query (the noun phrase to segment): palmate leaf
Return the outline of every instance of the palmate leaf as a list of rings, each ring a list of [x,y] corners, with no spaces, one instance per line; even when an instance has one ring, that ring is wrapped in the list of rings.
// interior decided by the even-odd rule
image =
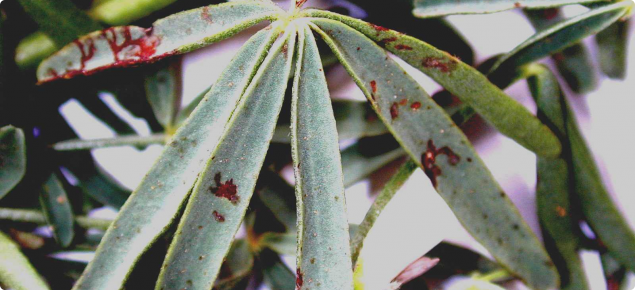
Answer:
[[[73,239],[74,235],[74,216],[66,193],[61,182],[56,174],[51,174],[42,186],[42,190],[40,196],[40,203],[48,223],[52,228],[54,237],[60,246],[65,247],[69,246]]]
[[[119,289],[135,263],[152,242],[169,226],[205,164],[220,138],[232,112],[276,36],[275,31],[272,29],[263,31],[252,38],[235,57],[220,78],[218,84],[213,87],[199,106],[176,133],[157,161],[122,209],[117,218],[104,237],[96,253],[96,257],[88,266],[85,273],[76,284],[74,289]]]
[[[542,227],[547,249],[554,261],[562,279],[561,289],[589,289],[586,277],[578,251],[581,246],[579,237],[575,231],[575,222],[571,214],[573,212],[571,204],[573,189],[571,179],[570,165],[565,158],[549,159],[539,157],[537,161],[537,172],[538,180],[536,194],[539,219]],[[563,137],[567,136],[566,121],[563,105],[565,101],[556,78],[548,69],[540,65],[533,65],[528,70],[531,74],[527,80],[538,107],[538,115],[547,123],[552,124],[553,130]]]
[[[430,178],[434,186],[469,232],[489,250],[493,256],[513,273],[523,279],[531,286],[538,289],[548,289],[558,286],[558,277],[549,257],[507,196],[502,191],[463,134],[437,104],[385,52],[362,34],[337,21],[325,19],[312,19],[313,28],[321,34],[373,105],[377,113],[404,148]],[[376,67],[382,67],[381,73],[377,72]]]
[[[6,126],[1,128],[0,129],[0,199],[6,195],[12,189],[17,185],[24,176],[26,169],[26,152],[25,137],[23,132],[21,129],[10,126]]]
[[[561,22],[546,29],[540,31],[515,48],[510,52],[500,58],[492,67],[489,74],[493,78],[507,78],[503,75],[509,74],[509,71],[540,59],[544,57],[557,52],[578,42],[588,36],[592,35],[601,31],[625,15],[626,12],[634,6],[633,1],[621,1],[606,5],[600,6],[580,15]]]
[[[175,289],[183,287],[191,287],[195,289],[211,289],[234,235],[239,227],[250,200],[281,108],[288,77],[290,73],[295,44],[295,31],[287,30],[287,34],[274,45],[253,79],[235,111],[219,144],[212,153],[212,157],[196,184],[167,255],[156,289]],[[225,82],[218,82],[217,85],[226,86]]]
[[[283,10],[265,1],[237,1],[218,5],[209,6],[178,13],[155,22],[150,30],[135,26],[115,27],[89,34],[66,46],[46,60],[41,63],[37,72],[39,82],[46,82],[60,78],[68,78],[78,75],[87,75],[107,68],[128,66],[134,64],[154,61],[171,55],[185,53],[227,38],[266,19],[272,19]]]
[[[492,13],[510,10],[516,8],[528,8],[532,9],[557,7],[565,5],[576,4],[581,4],[597,2],[608,2],[608,0],[412,0],[414,5],[413,14],[418,17],[436,17],[454,14],[473,14]]]
[[[45,290],[50,289],[45,282],[39,275],[27,259],[21,252],[19,246],[9,237],[0,231],[0,256],[2,257],[0,260],[0,283],[9,289],[20,290]]]
[[[292,153],[294,164],[298,221],[297,228],[298,236],[296,289],[353,289],[353,276],[351,263],[349,237],[341,162],[334,116],[331,107],[328,89],[322,67],[316,42],[310,29],[305,23],[298,26],[299,34],[298,62],[295,71],[292,105]]]
[[[459,60],[421,41],[392,30],[374,25],[363,21],[329,12],[309,9],[301,12],[308,17],[329,18],[343,23],[359,31],[372,40],[385,44],[385,49],[396,55],[414,67],[420,70],[440,84],[463,102],[473,107],[475,111],[493,125],[502,133],[513,139],[523,146],[539,155],[547,157],[556,157],[560,152],[560,145],[558,140],[552,132],[525,108],[487,80],[487,78],[470,66],[463,63]]]

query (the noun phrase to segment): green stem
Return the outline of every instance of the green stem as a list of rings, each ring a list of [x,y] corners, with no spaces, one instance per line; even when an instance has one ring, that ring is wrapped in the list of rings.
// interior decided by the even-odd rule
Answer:
[[[129,136],[122,136],[113,138],[95,139],[84,140],[82,139],[75,139],[63,141],[51,145],[52,148],[57,151],[63,151],[84,150],[102,148],[122,146],[145,146],[155,144],[165,144],[167,138],[167,134],[155,134],[148,136],[139,136],[135,135]]]
[[[0,220],[4,220],[16,222],[33,223],[40,225],[46,225],[47,223],[45,216],[40,212],[36,210],[16,209],[0,208]],[[75,221],[80,227],[85,228],[93,228],[102,230],[106,230],[112,222],[112,220],[104,219],[92,218],[84,216],[76,216]]]
[[[473,278],[476,279],[492,283],[495,281],[499,281],[508,279],[512,277],[510,273],[506,270],[504,269],[500,269],[488,273],[482,274],[480,273],[473,275]]]

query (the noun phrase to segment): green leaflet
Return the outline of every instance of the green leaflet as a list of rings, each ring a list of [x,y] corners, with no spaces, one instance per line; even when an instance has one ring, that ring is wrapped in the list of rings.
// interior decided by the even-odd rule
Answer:
[[[256,191],[260,199],[276,218],[279,221],[283,224],[288,232],[295,232],[297,219],[296,214],[296,202],[294,188],[276,173],[268,170],[265,170],[261,175],[260,180],[262,180],[264,184],[261,188],[257,188]]]
[[[25,137],[23,132],[21,129],[10,126],[7,126],[0,128],[0,200],[3,197],[17,185],[24,176],[26,169],[26,152]]]
[[[489,72],[491,78],[505,78],[509,71],[540,59],[544,57],[557,52],[578,42],[582,39],[588,36],[599,32],[623,16],[629,8],[633,6],[632,1],[621,1],[599,7],[540,31],[515,48],[510,52],[498,59]]]
[[[295,173],[298,225],[297,272],[296,289],[353,289],[353,276],[350,253],[350,243],[342,173],[336,127],[327,85],[323,71],[316,42],[310,29],[305,23],[299,26],[298,54],[293,87],[292,112],[292,153]]]
[[[88,267],[73,289],[107,290],[120,288],[123,284],[136,261],[171,223],[210,156],[212,148],[215,148],[236,105],[277,34],[274,28],[257,34],[249,40],[225,70],[217,83],[210,91],[202,103],[176,133],[152,168],[125,204],[114,223],[108,230]]]
[[[147,98],[159,123],[165,128],[173,126],[176,119],[177,113],[181,105],[181,66],[180,59],[171,62],[159,63],[160,66],[156,68],[150,73],[145,78],[144,84]]]
[[[269,289],[279,289],[281,290],[294,289],[296,285],[294,283],[296,279],[293,272],[281,261],[279,257],[268,257],[267,261],[269,261],[262,269],[264,277],[264,281],[269,287]]]
[[[40,212],[36,210],[20,209],[4,208],[0,208],[0,220],[4,220],[24,223],[33,223],[39,225],[46,225],[47,221],[45,215]],[[92,218],[84,216],[78,216],[74,218],[78,226],[88,229],[89,228],[94,228],[102,230],[106,230],[112,221],[107,219],[102,219]]]
[[[123,25],[142,18],[175,2],[177,0],[155,0],[151,1],[143,0],[110,0],[106,1],[94,1],[89,13],[92,17],[110,25]]]
[[[344,183],[345,187],[349,187],[361,180],[362,180],[375,171],[400,157],[404,156],[406,154],[402,148],[392,149],[380,152],[377,154],[365,154],[363,148],[360,148],[361,144],[357,143],[342,151],[341,154],[344,178]]]
[[[214,286],[214,289],[235,289],[236,285],[246,279],[251,273],[254,267],[254,256],[249,247],[249,243],[244,239],[239,239],[232,243],[224,263],[224,275],[217,280]]]
[[[196,289],[210,289],[213,285],[224,258],[241,223],[250,200],[271,139],[284,97],[290,72],[295,44],[295,31],[287,29],[287,33],[272,48],[238,105],[223,135],[195,186],[167,255],[155,289],[179,289],[186,287]],[[226,82],[218,81],[218,85],[227,86]]]
[[[63,151],[86,150],[101,148],[124,146],[145,146],[153,144],[163,144],[167,141],[165,134],[156,134],[148,136],[131,135],[125,136],[120,136],[112,138],[96,139],[74,139],[57,142],[52,145],[53,149],[57,151]]]
[[[171,55],[185,53],[227,38],[264,20],[273,20],[281,11],[277,6],[259,1],[236,1],[217,5],[209,6],[182,12],[156,21],[150,29],[133,26],[115,27],[89,34],[66,46],[41,63],[37,71],[37,76],[40,83],[62,78],[69,78],[79,75],[88,75],[107,68],[126,66],[138,63],[154,61]]]
[[[0,257],[3,257],[0,260],[0,284],[14,290],[45,290],[49,289],[44,280],[39,275],[27,259],[21,252],[19,246],[10,238],[0,231]]]
[[[538,181],[536,191],[538,214],[545,238],[545,244],[549,253],[552,257],[562,278],[562,289],[579,290],[589,289],[586,276],[578,252],[580,245],[579,237],[575,231],[576,223],[571,215],[573,211],[570,203],[572,191],[571,175],[569,162],[563,158],[549,159],[538,157],[537,164],[537,171]],[[566,128],[565,111],[563,105],[566,101],[563,96],[556,78],[548,69],[540,65],[534,65],[527,81],[538,108],[538,115],[546,124],[551,124],[553,130],[563,137],[567,135]],[[564,142],[565,146],[565,156],[569,156],[568,143]]]
[[[351,241],[352,257],[353,265],[355,266],[362,249],[364,240],[382,211],[401,187],[418,167],[415,161],[410,160],[401,166],[397,173],[391,178],[377,197],[371,206]]]
[[[564,49],[560,52],[553,55],[552,58],[556,64],[559,71],[571,89],[578,94],[583,94],[594,90],[597,86],[597,80],[595,76],[595,69],[591,60],[590,55],[586,47],[583,43],[578,43]],[[534,27],[539,31],[546,29],[555,24],[564,20],[560,10],[556,8],[541,10],[524,10],[525,13]]]
[[[447,54],[421,41],[394,31],[352,18],[328,12],[315,10],[305,10],[304,15],[311,17],[331,18],[350,26],[372,40],[384,44],[386,49],[429,76],[465,103],[469,105],[502,133],[513,139],[523,146],[539,155],[547,157],[555,157],[559,155],[561,147],[555,135],[523,106],[508,96],[493,84],[489,82],[487,78],[470,66]]]
[[[372,103],[377,113],[403,147],[431,179],[432,183],[467,230],[503,265],[535,289],[547,289],[557,287],[558,277],[551,261],[542,246],[520,215],[515,207],[502,191],[472,147],[467,139],[445,113],[412,78],[407,75],[384,51],[360,33],[343,24],[328,19],[313,19],[314,27],[334,51],[353,78]],[[382,75],[377,73],[376,67],[382,67]]]
[[[600,66],[602,70],[608,77],[616,79],[624,79],[626,75],[626,65],[628,49],[628,43],[629,39],[628,34],[629,25],[631,20],[627,19],[625,20],[616,22],[611,25],[596,35],[596,41],[598,45],[598,50],[597,50]]]
[[[61,47],[69,43],[78,37],[85,34],[103,28],[98,23],[76,7],[70,0],[19,0],[20,3],[33,20],[38,24],[39,28],[55,42],[56,46]]]
[[[63,247],[69,246],[73,239],[74,235],[74,216],[66,193],[61,182],[55,174],[51,174],[42,186],[42,190],[40,196],[40,203],[48,223],[52,228],[54,236],[59,245]]]
[[[555,7],[572,4],[576,4],[598,2],[609,2],[606,0],[517,0],[513,1],[507,0],[412,0],[414,5],[413,14],[417,17],[436,17],[455,14],[475,14],[492,13],[510,10],[516,8],[544,8]]]
[[[289,233],[285,233],[267,232],[261,236],[260,241],[260,245],[268,248],[279,254],[291,255],[295,255],[297,246],[296,244],[297,236],[294,232]]]

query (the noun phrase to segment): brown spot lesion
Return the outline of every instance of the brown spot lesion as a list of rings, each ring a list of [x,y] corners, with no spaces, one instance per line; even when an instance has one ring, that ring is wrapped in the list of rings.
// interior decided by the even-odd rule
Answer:
[[[437,178],[442,172],[440,168],[436,164],[436,157],[439,155],[446,155],[449,163],[453,166],[460,162],[460,156],[454,153],[450,148],[446,146],[439,149],[435,147],[433,140],[429,140],[427,144],[427,150],[422,154],[421,159],[421,163],[423,167],[425,173],[429,178],[436,189],[437,185]]]
[[[390,111],[391,119],[394,120],[399,117],[399,112],[398,103],[394,102],[390,108]]]
[[[375,80],[372,80],[370,83],[371,89],[373,94],[375,94],[377,91],[377,84]]]
[[[237,185],[233,183],[233,179],[226,180],[225,183],[221,182],[222,176],[220,172],[219,172],[214,176],[215,186],[210,186],[209,189],[214,195],[220,198],[225,198],[229,200],[233,204],[237,204],[239,200],[239,196],[237,194]]]
[[[225,217],[217,211],[213,211],[213,215],[215,220],[218,222],[223,222],[225,221]]]
[[[205,21],[210,24],[213,24],[214,22],[211,16],[210,11],[210,7],[208,6],[203,8],[201,14],[201,18]]]
[[[425,57],[422,61],[421,65],[426,68],[431,69],[437,69],[441,71],[442,72],[447,73],[452,71],[456,69],[457,63],[454,59],[450,58],[429,57]]]
[[[398,44],[394,46],[395,49],[400,50],[413,50],[413,48],[407,45],[402,44]]]
[[[380,40],[379,42],[384,45],[392,42],[397,41],[397,37],[392,37],[388,38],[385,38]]]
[[[300,289],[302,287],[303,283],[303,275],[299,267],[296,271],[296,289]]]
[[[410,107],[411,107],[411,109],[416,111],[420,109],[422,105],[420,102],[415,102],[413,103],[412,103]]]

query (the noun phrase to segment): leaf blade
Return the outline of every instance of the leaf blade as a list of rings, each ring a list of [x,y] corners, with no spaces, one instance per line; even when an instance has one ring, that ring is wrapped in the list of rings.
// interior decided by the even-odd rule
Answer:
[[[7,126],[0,128],[0,200],[12,189],[17,185],[24,176],[26,169],[26,149],[24,133],[21,129],[10,126]]]
[[[436,0],[413,0],[414,7],[413,14],[417,17],[425,18],[426,17],[436,17],[457,14],[474,14],[495,13],[522,7],[531,9],[556,7],[573,4],[580,4],[597,2],[601,2],[604,0],[518,0],[514,1],[500,0],[466,0],[458,1]]]
[[[16,290],[46,290],[50,289],[45,282],[39,275],[27,259],[22,253],[17,244],[2,232],[0,232],[0,255],[3,257],[0,260],[0,281],[3,285]]]
[[[45,215],[48,224],[52,227],[54,236],[60,246],[65,247],[69,246],[73,239],[74,235],[74,216],[66,193],[61,182],[55,174],[51,174],[42,187],[42,190],[40,196],[40,203]]]
[[[604,30],[600,32],[596,35],[596,42],[598,46],[598,50],[597,50],[600,66],[605,75],[614,79],[624,79],[626,76],[626,66],[628,46],[628,32],[629,26],[633,20],[627,19],[627,20],[615,22]]]

